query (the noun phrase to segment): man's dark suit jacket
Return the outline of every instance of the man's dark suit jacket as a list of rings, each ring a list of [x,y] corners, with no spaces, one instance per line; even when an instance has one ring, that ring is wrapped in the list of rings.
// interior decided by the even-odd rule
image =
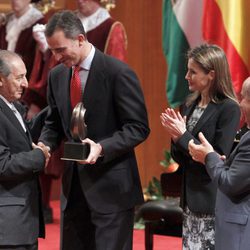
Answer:
[[[250,249],[250,170],[250,132],[247,132],[241,139],[239,143],[228,159],[225,163],[220,159],[216,153],[211,153],[206,156],[206,169],[218,188],[216,203],[216,223],[215,246],[216,250],[246,250]]]
[[[82,189],[91,208],[100,213],[110,213],[125,210],[143,202],[143,198],[140,180],[134,151],[134,147],[146,139],[149,133],[147,114],[141,89],[137,78],[135,74],[126,64],[112,57],[105,55],[96,49],[83,95],[83,102],[86,109],[85,120],[88,131],[88,137],[94,141],[101,144],[103,148],[104,155],[103,159],[98,160],[95,165],[84,165],[77,167],[79,174]],[[41,135],[40,140],[53,148],[60,140],[64,134],[68,140],[72,140],[70,132],[70,123],[72,111],[70,105],[70,88],[71,70],[62,65],[59,65],[51,71],[49,78],[48,98],[49,106],[48,117]],[[62,209],[66,208],[67,198],[69,193],[74,164],[71,161],[65,169],[63,177]]]
[[[172,157],[178,162],[182,168],[183,174],[183,184],[182,207],[188,204],[188,208],[193,212],[214,214],[216,195],[216,187],[207,173],[205,168],[202,164],[197,162],[192,159],[188,152],[188,143],[192,138],[198,144],[199,142],[197,133],[202,132],[210,143],[219,154],[228,156],[231,150],[239,123],[240,113],[239,105],[234,101],[228,98],[227,98],[217,103],[210,102],[191,133],[186,131],[180,139],[176,143],[172,143]],[[191,105],[182,109],[182,115],[187,117],[188,120],[199,100],[198,100]]]
[[[0,245],[21,245],[32,244],[36,242],[38,237],[44,237],[44,227],[41,204],[41,196],[38,179],[38,171],[43,169],[45,162],[45,158],[42,151],[39,149],[32,150],[31,138],[24,131],[12,110],[0,98],[0,184]],[[20,110],[20,106],[16,104],[16,108]]]

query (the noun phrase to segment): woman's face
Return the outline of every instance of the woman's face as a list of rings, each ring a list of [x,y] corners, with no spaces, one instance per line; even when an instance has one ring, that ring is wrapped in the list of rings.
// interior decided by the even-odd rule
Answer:
[[[208,91],[211,85],[213,77],[213,73],[212,75],[211,72],[207,73],[205,73],[203,69],[191,58],[188,61],[188,70],[186,74],[185,78],[188,82],[189,86],[189,90],[192,92],[197,91],[201,93]]]

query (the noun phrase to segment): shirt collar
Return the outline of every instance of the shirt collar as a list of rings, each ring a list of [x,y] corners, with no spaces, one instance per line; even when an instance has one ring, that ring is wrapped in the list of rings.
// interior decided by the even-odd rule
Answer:
[[[4,97],[1,95],[0,96],[0,97],[6,104],[9,108],[13,110],[13,106],[14,104],[10,102]]]
[[[95,52],[95,48],[91,43],[91,50],[88,56],[81,62],[80,67],[88,71],[90,70],[91,64],[93,60]]]

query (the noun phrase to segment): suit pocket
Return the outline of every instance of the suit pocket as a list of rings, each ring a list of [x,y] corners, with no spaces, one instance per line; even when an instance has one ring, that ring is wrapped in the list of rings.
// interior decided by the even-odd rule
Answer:
[[[225,221],[229,223],[237,224],[242,225],[246,225],[248,220],[248,215],[243,214],[231,213],[226,213],[225,216]]]
[[[25,209],[26,199],[21,197],[1,197],[0,202],[0,225],[5,225],[4,227],[0,227],[0,242],[7,239],[15,239],[15,235],[23,231],[21,223],[23,220],[23,218],[21,220],[21,216],[23,217],[23,212]]]
[[[25,198],[17,197],[1,197],[0,202],[0,207],[3,206],[15,206],[19,205],[21,206],[25,206],[26,202],[26,199]]]

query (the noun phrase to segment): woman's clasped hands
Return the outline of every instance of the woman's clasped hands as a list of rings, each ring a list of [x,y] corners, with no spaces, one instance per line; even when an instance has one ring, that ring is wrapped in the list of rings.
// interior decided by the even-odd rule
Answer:
[[[182,117],[179,111],[177,112],[173,111],[175,110],[171,108],[167,108],[160,116],[161,122],[168,132],[173,140],[175,141],[179,139],[186,131],[186,117]]]

